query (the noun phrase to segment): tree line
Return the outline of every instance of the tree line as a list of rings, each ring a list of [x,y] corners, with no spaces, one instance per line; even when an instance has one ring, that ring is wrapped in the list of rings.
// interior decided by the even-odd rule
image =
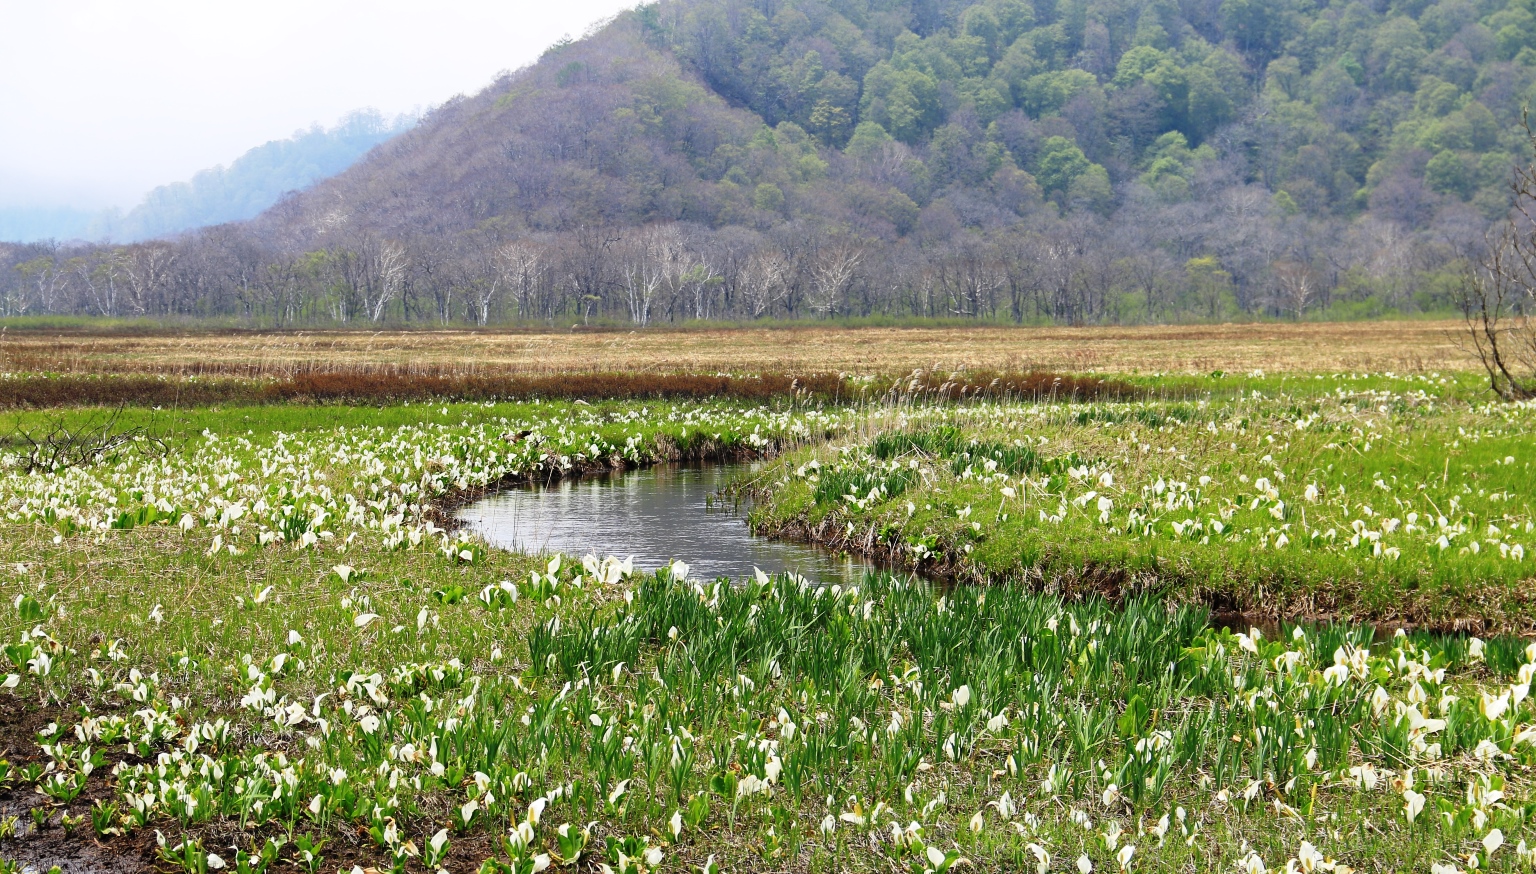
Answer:
[[[1322,223],[1283,214],[1264,191],[1238,186],[1199,211],[1152,208],[1114,221],[1083,213],[948,237],[879,242],[806,221],[784,222],[765,231],[670,222],[634,227],[581,227],[569,232],[506,236],[489,233],[395,239],[366,230],[323,249],[293,253],[261,246],[232,226],[210,229],[181,239],[120,246],[62,246],[51,243],[0,245],[0,315],[232,318],[256,326],[401,324],[470,325],[625,322],[640,326],[701,320],[897,318],[958,318],[1038,324],[1140,323],[1254,318],[1360,317],[1451,310],[1458,265],[1480,242],[1481,221],[1411,233],[1390,222]]]
[[[1526,144],[1519,113],[1536,95],[1536,0],[1211,0],[669,0],[632,11],[473,95],[451,99],[348,170],[284,198],[255,220],[127,246],[0,245],[0,312],[221,318],[268,326],[335,324],[673,323],[699,319],[962,318],[1030,323],[1134,323],[1251,318],[1344,318],[1452,311],[1457,277],[1510,207],[1509,177]]]

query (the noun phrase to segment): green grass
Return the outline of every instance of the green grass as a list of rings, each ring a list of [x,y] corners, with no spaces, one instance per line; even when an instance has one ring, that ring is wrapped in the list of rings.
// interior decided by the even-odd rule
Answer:
[[[1405,542],[1394,565],[1364,554],[1125,536],[1070,501],[1112,469],[1116,516],[1155,478],[1213,476],[1195,505],[1253,494],[1257,449],[1289,471],[1281,498],[1325,515],[1343,506],[1290,497],[1311,475],[1401,513],[1391,497],[1461,501],[1456,523],[1529,513],[1526,409],[1471,407],[1452,385],[1421,396],[1399,379],[1367,389],[1329,378],[1301,392],[1087,405],[771,411],[737,404],[474,404],[124,412],[125,420],[175,432],[172,455],[128,451],[88,468],[0,478],[0,706],[30,728],[1,740],[0,791],[119,854],[156,843],[162,868],[207,874],[212,856],[232,871],[526,871],[583,853],[571,870],[643,870],[940,871],[964,856],[979,871],[1051,870],[1176,871],[1312,865],[1307,847],[1360,871],[1428,870],[1434,863],[1501,871],[1529,870],[1536,707],[1526,694],[1536,656],[1523,640],[1414,633],[1377,638],[1359,625],[1326,622],[1239,635],[1217,628],[1186,581],[1111,600],[1036,591],[1071,561],[1148,569],[1149,544],[1210,580],[1293,571],[1290,593],[1347,570],[1389,591],[1392,568],[1439,568],[1441,587],[1461,584],[1492,605],[1519,581],[1488,555],[1422,554]],[[1042,544],[1035,578],[945,589],[883,574],[854,589],[816,589],[785,578],[720,583],[632,573],[616,563],[502,553],[431,524],[430,505],[514,477],[696,454],[779,453],[760,514],[878,535],[1008,577],[1026,546]],[[61,835],[22,816],[23,838],[0,839],[0,859]],[[1434,480],[1423,492],[1376,489],[1375,473]],[[1061,522],[1039,523],[1026,499],[1055,508],[1061,496],[1072,509]],[[1001,502],[1002,474],[1043,490]],[[1243,502],[1231,525],[1269,513]]]
[[[906,564],[976,580],[1025,580],[1072,591],[1156,591],[1192,601],[1281,616],[1312,616],[1518,631],[1536,630],[1536,537],[1531,503],[1536,494],[1534,407],[1481,403],[1456,384],[1329,378],[1243,386],[1238,393],[1120,403],[919,407],[891,412],[850,439],[789,454],[751,484],[762,492],[753,523],[769,532],[807,532],[836,543],[878,549]],[[907,484],[899,492],[869,487],[897,475]]]

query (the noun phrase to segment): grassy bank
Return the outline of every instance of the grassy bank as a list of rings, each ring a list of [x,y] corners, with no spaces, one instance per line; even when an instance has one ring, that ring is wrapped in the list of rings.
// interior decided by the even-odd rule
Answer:
[[[810,537],[964,580],[1021,580],[1048,590],[1120,594],[1149,592],[1269,617],[1345,618],[1480,630],[1536,630],[1536,538],[1531,504],[1536,488],[1532,451],[1536,406],[1489,404],[1461,384],[1432,378],[1260,379],[1221,395],[1094,404],[921,406],[891,411],[850,439],[789,454],[750,485],[762,493],[753,521],[761,531]]]
[[[1040,579],[939,591],[905,578],[875,577],[856,589],[816,589],[785,578],[724,583],[690,579],[682,566],[648,575],[617,561],[496,552],[441,524],[440,507],[494,484],[681,457],[778,455],[759,513],[849,533],[880,519],[903,554],[960,570],[1018,566],[1028,530],[1105,562],[1153,539],[1112,525],[1142,493],[1229,528],[1301,533],[1328,516],[1335,546],[1358,532],[1338,519],[1402,518],[1400,526],[1350,553],[1317,546],[1296,591],[1328,572],[1447,565],[1434,580],[1481,580],[1490,603],[1512,604],[1510,566],[1484,528],[1497,508],[1502,544],[1521,544],[1530,495],[1525,409],[1468,406],[1452,381],[1328,380],[1284,396],[1266,377],[1192,398],[1035,405],[980,400],[931,406],[939,385],[903,395],[895,409],[771,408],[742,402],[444,403],[380,406],[283,405],[123,412],[123,424],[163,434],[70,469],[0,474],[0,860],[65,870],[529,872],[550,866],[586,871],[943,871],[962,865],[985,871],[1424,870],[1435,864],[1513,872],[1531,867],[1536,706],[1528,695],[1536,651],[1519,638],[1373,633],[1350,623],[1237,634],[1216,627],[1188,582],[1108,599],[1036,591],[1062,567],[1040,552]],[[1261,571],[1298,552],[1218,539],[1185,538],[1190,563],[1240,555]],[[1422,555],[1403,537],[1417,500],[1459,508],[1434,526],[1452,545]],[[1345,468],[1341,459],[1386,456],[1396,468]],[[1401,455],[1435,474],[1410,483]],[[1307,526],[1270,510],[1306,506]],[[1146,513],[1155,533],[1178,519]]]

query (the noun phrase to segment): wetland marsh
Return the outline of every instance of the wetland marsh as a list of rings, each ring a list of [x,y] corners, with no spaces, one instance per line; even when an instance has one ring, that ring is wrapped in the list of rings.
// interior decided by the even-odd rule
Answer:
[[[25,472],[13,444],[0,485],[4,548],[0,855],[14,868],[82,867],[66,848],[93,845],[141,870],[524,872],[543,870],[681,871],[986,870],[1526,870],[1532,863],[1536,709],[1533,703],[1531,405],[1490,405],[1463,376],[1428,374],[1223,377],[1195,396],[1072,403],[906,401],[850,407],[790,398],[769,402],[541,402],[124,410],[123,424],[158,428],[165,441],[128,445],[81,466]],[[469,497],[576,474],[715,460],[755,460],[753,521],[760,532],[806,537],[893,563],[893,570],[820,585],[768,573],[706,574],[680,554],[638,562],[565,545],[553,554],[504,549],[445,517]],[[1264,610],[1270,632],[1212,625],[1212,606]],[[1410,630],[1375,641],[1366,623],[1411,617]],[[910,572],[947,574],[967,583],[938,590]],[[14,414],[23,421],[96,415],[84,410]],[[554,496],[605,487],[575,478]]]

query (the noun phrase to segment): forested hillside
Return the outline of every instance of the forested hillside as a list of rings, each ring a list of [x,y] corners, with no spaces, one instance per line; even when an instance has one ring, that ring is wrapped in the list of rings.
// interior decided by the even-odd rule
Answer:
[[[347,171],[281,203],[250,224],[214,228],[184,240],[119,248],[10,248],[6,310],[239,316],[260,324],[319,322],[672,321],[699,318],[941,316],[1024,321],[1120,322],[1369,316],[1446,310],[1458,262],[1507,209],[1509,168],[1530,155],[1520,112],[1536,93],[1536,3],[1531,0],[1353,0],[665,0],[627,14],[471,97],[454,99]]]

